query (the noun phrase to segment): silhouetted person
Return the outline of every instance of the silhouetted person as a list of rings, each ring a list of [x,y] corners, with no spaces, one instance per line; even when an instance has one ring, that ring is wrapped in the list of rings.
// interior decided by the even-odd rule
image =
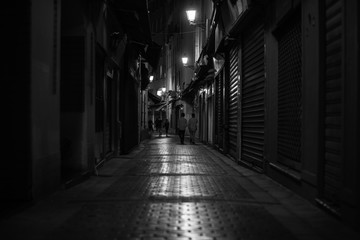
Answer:
[[[192,117],[193,118],[189,119],[188,123],[188,127],[190,135],[190,143],[195,144],[195,132],[196,134],[198,120],[195,117],[195,115],[196,114],[192,113]]]
[[[169,120],[167,119],[165,119],[164,124],[165,131],[166,135],[167,138],[168,136],[169,124]]]
[[[156,129],[158,132],[160,138],[162,134],[162,120],[159,119],[161,118],[157,118],[156,122],[155,120]]]
[[[151,134],[153,131],[153,124],[152,120],[149,120],[148,123],[148,129]]]
[[[184,144],[185,131],[187,126],[187,120],[185,118],[185,114],[183,113],[181,113],[181,116],[178,121],[178,133],[180,138],[181,144]]]

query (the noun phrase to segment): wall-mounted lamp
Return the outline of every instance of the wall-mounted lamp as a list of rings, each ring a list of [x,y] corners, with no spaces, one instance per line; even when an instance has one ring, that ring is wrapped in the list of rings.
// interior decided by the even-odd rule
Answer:
[[[196,10],[186,10],[187,17],[189,22],[194,22],[196,17]]]
[[[164,95],[166,91],[166,88],[164,87],[160,88],[157,90],[157,95],[160,96],[160,97]]]
[[[196,10],[192,9],[188,10],[186,10],[187,18],[190,24],[190,25],[197,26],[201,28],[205,29],[205,23],[203,22],[197,22],[195,21],[196,17]]]
[[[194,69],[194,66],[190,65],[187,65],[188,61],[188,57],[184,56],[183,55],[182,60],[183,66],[186,67],[193,69]]]
[[[150,83],[154,80],[154,76],[152,75],[150,75],[149,78]]]

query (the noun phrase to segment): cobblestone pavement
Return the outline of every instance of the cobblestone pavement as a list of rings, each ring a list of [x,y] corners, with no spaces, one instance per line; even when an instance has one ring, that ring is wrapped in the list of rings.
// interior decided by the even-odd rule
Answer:
[[[190,145],[180,145],[176,136],[165,138],[154,138],[129,155],[110,160],[100,171],[98,176],[94,176],[85,182],[70,189],[60,191],[29,209],[12,217],[1,223],[1,236],[7,236],[3,239],[88,239],[116,240],[125,239],[242,239],[246,240],[275,239],[358,239],[355,233],[307,202],[265,176],[239,166],[221,154],[202,144]]]

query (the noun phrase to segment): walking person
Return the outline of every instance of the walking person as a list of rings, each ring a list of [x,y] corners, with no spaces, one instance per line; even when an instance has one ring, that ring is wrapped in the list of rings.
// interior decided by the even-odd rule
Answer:
[[[184,144],[185,132],[187,125],[187,120],[185,118],[185,113],[181,113],[181,116],[178,121],[178,127],[177,125],[178,131],[178,132],[180,138],[181,144]]]
[[[156,121],[155,122],[157,132],[158,130],[159,137],[161,137],[162,133],[162,120],[158,117]]]
[[[148,123],[148,129],[150,134],[152,134],[153,130],[153,124],[152,120],[149,120]]]
[[[198,121],[195,117],[195,115],[196,114],[192,113],[192,117],[190,120],[189,118],[188,127],[190,135],[190,142],[191,144],[195,144],[195,134],[197,130],[197,125]]]
[[[165,131],[166,135],[167,138],[168,136],[169,124],[169,120],[167,119],[165,119],[164,124]]]

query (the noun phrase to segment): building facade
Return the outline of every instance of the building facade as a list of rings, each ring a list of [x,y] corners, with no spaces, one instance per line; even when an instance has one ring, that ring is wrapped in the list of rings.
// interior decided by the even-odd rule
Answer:
[[[315,204],[351,225],[359,211],[359,147],[359,45],[359,4],[355,1],[336,0],[332,1],[254,1],[244,1],[221,0],[213,2],[215,15],[209,27],[209,35],[198,60],[203,64],[195,69],[196,81],[184,91],[185,95],[197,104],[196,111],[200,121],[199,136],[200,140],[211,145],[241,164],[263,173],[308,199]],[[211,72],[215,71],[213,78]]]
[[[2,200],[13,203],[37,200],[45,195],[97,171],[108,159],[128,152],[140,143],[140,132],[143,124],[140,108],[142,104],[141,91],[147,87],[148,81],[147,71],[151,62],[147,46],[151,46],[151,38],[146,1],[80,1],[56,0],[52,1],[34,0],[23,4],[11,3],[5,4],[5,19],[13,19],[3,31],[9,36],[6,45],[7,50],[4,55],[5,65],[5,78],[13,79],[6,84],[8,102],[6,109],[9,116],[6,121],[7,129],[5,136],[9,139],[4,147],[11,152],[12,156],[2,167],[4,174],[1,178]]]

